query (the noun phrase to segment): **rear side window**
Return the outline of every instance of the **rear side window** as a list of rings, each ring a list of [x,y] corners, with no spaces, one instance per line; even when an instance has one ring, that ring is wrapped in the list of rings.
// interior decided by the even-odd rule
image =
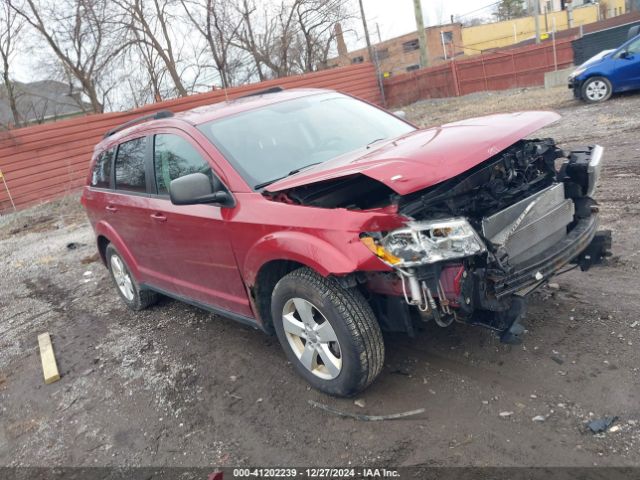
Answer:
[[[159,195],[168,195],[169,191],[169,184],[173,180],[192,173],[203,173],[212,178],[212,172],[209,164],[198,152],[194,146],[187,140],[177,135],[169,134],[159,134],[155,136],[154,149],[154,160],[157,189]]]
[[[146,138],[140,138],[119,144],[115,165],[116,189],[137,192],[146,192],[145,171],[145,156]]]
[[[97,158],[93,170],[91,180],[91,186],[102,188],[110,188],[111,173],[113,156],[114,156],[114,149],[101,153]]]

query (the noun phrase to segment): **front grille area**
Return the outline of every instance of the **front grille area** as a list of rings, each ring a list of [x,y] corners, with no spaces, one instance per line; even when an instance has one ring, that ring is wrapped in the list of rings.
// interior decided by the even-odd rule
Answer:
[[[574,212],[574,204],[572,200],[565,198],[564,183],[559,183],[551,186],[489,217],[483,218],[482,227],[484,236],[496,245],[503,246],[509,257],[509,262],[514,265],[524,262],[554,245],[565,237],[567,232],[567,225],[573,220]]]

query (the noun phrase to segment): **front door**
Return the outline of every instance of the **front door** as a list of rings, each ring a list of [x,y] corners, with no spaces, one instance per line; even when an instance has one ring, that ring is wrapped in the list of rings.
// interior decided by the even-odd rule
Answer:
[[[153,268],[161,284],[171,283],[173,292],[188,299],[246,316],[253,317],[245,288],[238,269],[224,215],[230,215],[231,210],[213,205],[175,205],[170,202],[168,189],[170,181],[190,173],[201,172],[211,176],[215,175],[204,151],[186,134],[176,130],[175,133],[162,133],[154,135],[153,164],[157,193],[150,200],[150,215],[155,227],[155,250],[159,266]]]
[[[616,90],[620,91],[640,88],[640,37],[628,44],[622,52],[617,55],[615,69],[615,78]]]

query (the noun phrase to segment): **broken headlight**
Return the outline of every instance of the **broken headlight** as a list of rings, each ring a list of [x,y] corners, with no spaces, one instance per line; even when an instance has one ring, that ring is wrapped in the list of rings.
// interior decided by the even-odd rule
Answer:
[[[404,227],[390,232],[382,237],[376,244],[376,250],[371,249],[382,259],[395,266],[402,267],[408,267],[439,262],[440,261],[460,258],[474,255],[485,251],[485,246],[479,236],[469,223],[463,218],[443,219],[445,220],[413,222]],[[387,258],[391,258],[397,261],[388,261]],[[367,243],[363,237],[363,243]]]

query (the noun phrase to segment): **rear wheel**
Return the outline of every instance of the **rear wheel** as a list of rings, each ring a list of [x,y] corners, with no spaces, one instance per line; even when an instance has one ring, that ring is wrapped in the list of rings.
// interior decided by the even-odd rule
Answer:
[[[128,307],[135,311],[142,310],[157,302],[158,298],[158,293],[148,290],[141,290],[123,259],[113,245],[109,244],[106,249],[105,254],[109,271],[120,296]]]
[[[287,356],[298,372],[315,388],[331,395],[344,396],[354,395],[372,383],[381,371],[384,359],[384,344],[380,328],[371,307],[357,290],[343,288],[333,280],[322,277],[310,269],[302,268],[285,275],[275,286],[272,297],[272,317],[277,336]]]
[[[589,103],[596,103],[606,101],[611,97],[612,91],[612,87],[610,81],[604,77],[593,77],[586,80],[582,86],[581,93],[584,100]]]

